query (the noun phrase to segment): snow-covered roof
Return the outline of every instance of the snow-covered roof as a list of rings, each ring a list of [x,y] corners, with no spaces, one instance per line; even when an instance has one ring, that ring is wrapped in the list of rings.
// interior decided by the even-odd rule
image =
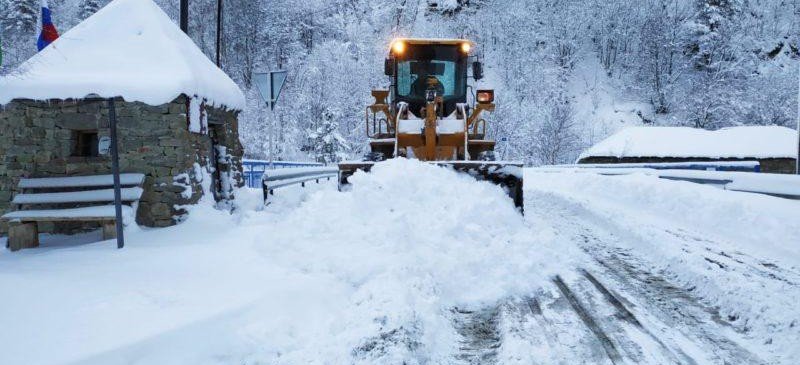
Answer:
[[[663,157],[686,158],[797,158],[797,132],[789,128],[777,126],[741,126],[711,131],[686,127],[632,127],[624,129],[600,142],[582,153],[578,159],[590,157]]]
[[[207,98],[208,104],[242,110],[245,103],[244,95],[235,83],[206,56],[172,21],[152,0],[115,0],[84,21],[68,31],[49,46],[22,64],[17,72],[0,78],[0,106],[14,99],[33,99],[37,100],[83,98],[93,94],[103,97],[121,96],[127,101],[138,101],[152,105],[160,105],[171,101],[182,94]]]

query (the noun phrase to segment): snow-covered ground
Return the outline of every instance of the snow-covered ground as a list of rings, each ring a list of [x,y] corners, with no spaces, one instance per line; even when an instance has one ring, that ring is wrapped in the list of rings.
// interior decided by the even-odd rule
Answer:
[[[658,280],[667,280],[701,302],[714,313],[714,319],[735,333],[741,345],[770,362],[792,364],[800,361],[800,310],[796,305],[800,295],[800,202],[750,193],[720,190],[714,187],[686,182],[664,180],[648,175],[605,176],[573,172],[559,174],[539,173],[531,171],[525,178],[529,188],[527,198],[542,202],[540,209],[549,212],[545,217],[547,224],[559,231],[575,232],[584,242],[584,246],[599,263],[621,272],[621,280],[635,280],[633,271],[647,271],[661,277],[656,280],[644,280],[649,284]]]
[[[116,250],[111,242],[88,243],[97,236],[45,237],[42,249],[0,253],[0,291],[3,299],[0,314],[0,364],[363,364],[696,363],[796,363],[800,355],[792,345],[800,341],[800,313],[794,304],[800,299],[800,222],[795,222],[800,202],[728,191],[641,175],[611,177],[588,174],[526,173],[526,217],[520,216],[502,190],[445,169],[398,159],[377,165],[371,174],[354,174],[351,192],[338,192],[333,183],[279,190],[269,206],[262,209],[258,190],[240,190],[237,209],[232,215],[199,205],[180,226],[162,229],[129,229],[124,250]]]

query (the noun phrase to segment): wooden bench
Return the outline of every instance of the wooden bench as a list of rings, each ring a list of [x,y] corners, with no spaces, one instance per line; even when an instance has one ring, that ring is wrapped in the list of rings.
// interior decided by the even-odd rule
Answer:
[[[20,179],[18,186],[21,193],[15,195],[11,203],[16,210],[3,215],[0,219],[9,221],[8,247],[13,251],[25,248],[38,247],[38,222],[99,222],[102,226],[103,240],[116,238],[116,217],[114,203],[113,175],[95,175],[88,176]],[[143,193],[142,186],[145,178],[143,174],[128,173],[120,175],[121,189],[123,216],[134,219],[138,203]]]

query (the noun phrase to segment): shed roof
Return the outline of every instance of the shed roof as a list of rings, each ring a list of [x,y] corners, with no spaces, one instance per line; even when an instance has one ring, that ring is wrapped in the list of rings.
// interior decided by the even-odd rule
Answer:
[[[718,158],[796,158],[798,151],[797,132],[789,128],[777,126],[742,126],[711,131],[686,127],[629,127],[614,134],[583,152],[578,159],[593,157],[615,157],[620,158],[629,157]]]
[[[81,99],[93,94],[103,97],[121,97],[128,101],[138,101],[152,105],[159,105],[172,101],[180,95],[197,96],[207,99],[209,104],[241,110],[245,103],[244,95],[235,83],[213,63],[199,49],[152,0],[115,0],[64,34],[49,46],[22,64],[17,71],[0,78],[0,105],[15,99]]]

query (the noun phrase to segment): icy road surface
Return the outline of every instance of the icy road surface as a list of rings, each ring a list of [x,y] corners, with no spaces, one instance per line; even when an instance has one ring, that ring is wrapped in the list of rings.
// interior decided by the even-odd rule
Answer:
[[[736,192],[640,175],[611,177],[583,174],[526,172],[526,217],[519,216],[504,193],[495,187],[437,167],[401,160],[377,165],[371,174],[357,174],[351,192],[339,193],[332,184],[279,191],[268,208],[259,209],[259,191],[240,191],[237,211],[231,215],[200,205],[185,224],[165,229],[130,229],[126,249],[117,252],[111,243],[75,244],[93,237],[46,237],[47,247],[15,253],[0,252],[0,326],[0,364],[624,364],[797,364],[800,359],[800,223],[797,219],[800,202]]]

